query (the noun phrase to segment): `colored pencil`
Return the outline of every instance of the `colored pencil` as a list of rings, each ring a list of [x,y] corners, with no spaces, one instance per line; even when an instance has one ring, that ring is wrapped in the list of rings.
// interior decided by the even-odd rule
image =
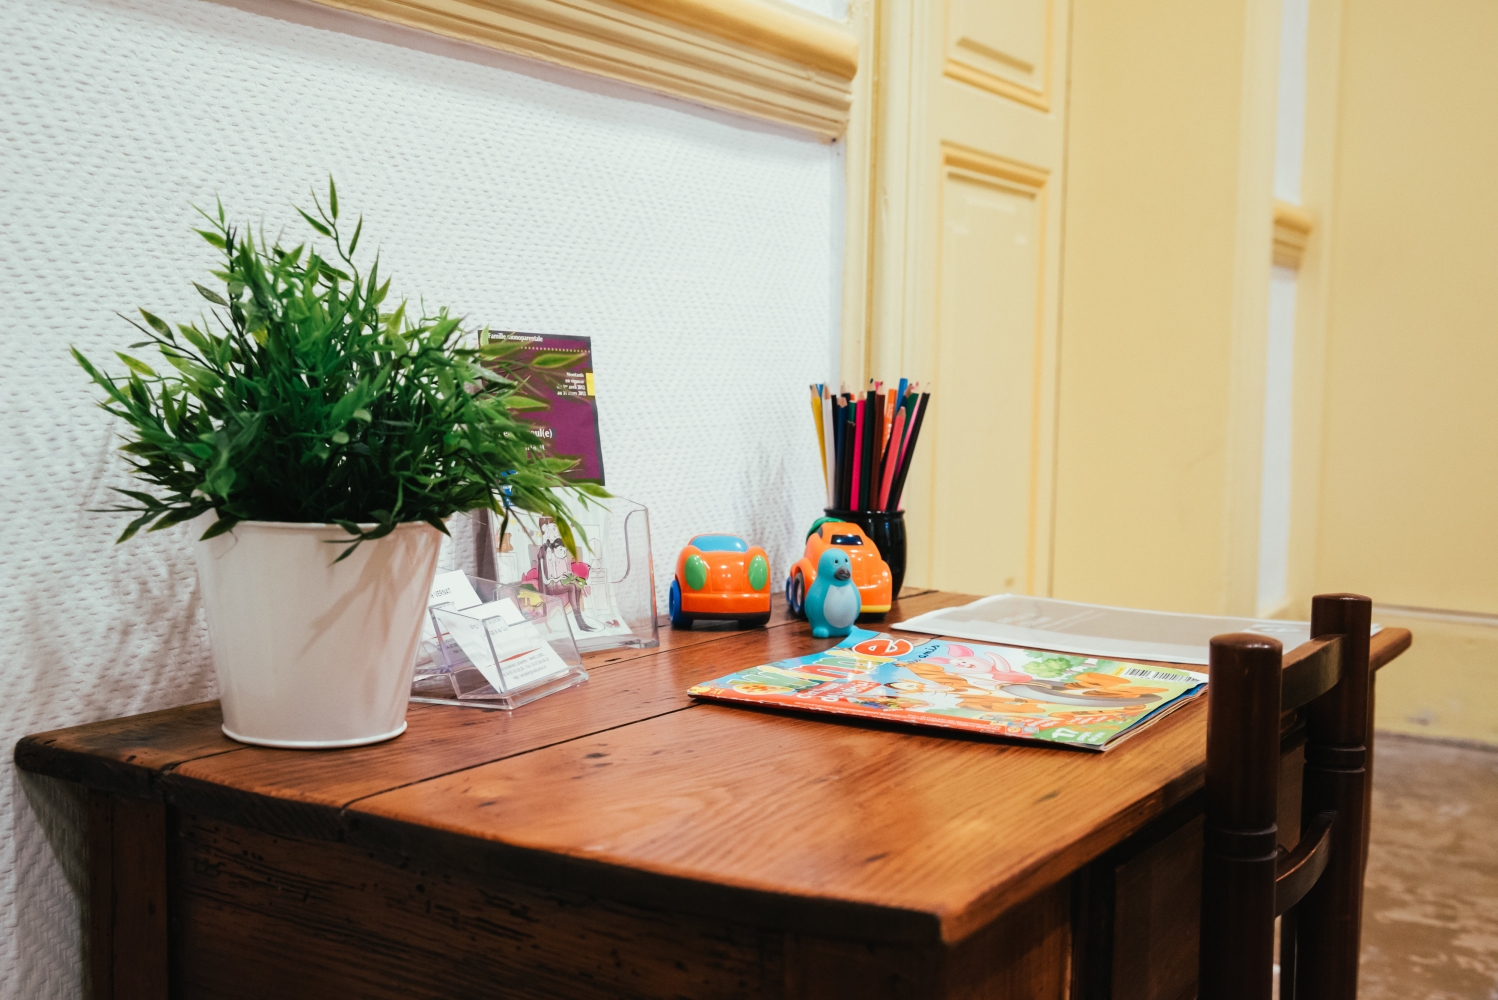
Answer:
[[[846,423],[846,404],[840,395],[834,398],[834,419],[833,438],[835,462],[835,470],[833,478],[833,498],[831,506],[840,506],[848,464],[845,451],[844,427]]]
[[[823,421],[823,412],[820,387],[814,383],[810,388],[810,398],[815,426],[819,442],[825,439],[825,427]],[[824,489],[830,490],[830,472],[826,458],[825,449],[819,449],[822,453],[822,465],[824,477]]]
[[[855,435],[855,423],[850,413],[845,415],[843,426],[843,459],[841,463],[841,478],[836,505],[837,509],[849,509],[851,492]],[[845,405],[844,410],[852,409]]]
[[[909,460],[906,454],[909,450],[917,413],[920,408],[920,397],[912,390],[907,411],[907,432],[901,447],[901,455],[900,459],[902,470]]]
[[[819,408],[823,416],[822,450],[824,467],[827,471],[827,486],[828,506],[832,505],[834,499],[833,486],[833,475],[836,469],[835,454],[835,431],[832,420],[833,406],[825,386],[823,386],[819,403]]]
[[[921,395],[916,409],[915,421],[908,434],[909,442],[901,448],[905,456],[904,465],[893,488],[890,500],[890,509],[897,510],[918,438],[924,422],[926,414],[929,409],[930,392]]]
[[[891,388],[885,391],[883,412],[884,416],[882,427],[882,434],[878,444],[882,454],[887,447],[892,430],[897,398],[895,390]]]
[[[896,383],[868,379],[861,393],[848,392],[845,387],[834,393],[828,383],[814,383],[809,386],[819,456],[822,463],[827,506],[832,509],[872,512],[897,511],[931,395],[920,391],[920,384],[903,378]]]
[[[852,475],[849,496],[850,504],[854,507],[861,507],[864,466],[864,439],[866,418],[864,400],[860,399],[854,405],[854,445],[852,459]]]
[[[905,410],[901,407],[895,417],[890,436],[879,497],[875,510],[888,510],[888,503],[895,472],[898,465],[899,443],[905,424]]]

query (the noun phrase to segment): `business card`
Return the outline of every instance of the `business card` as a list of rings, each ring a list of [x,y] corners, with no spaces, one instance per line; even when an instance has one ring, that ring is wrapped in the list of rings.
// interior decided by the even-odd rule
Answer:
[[[428,607],[447,606],[455,610],[461,610],[474,607],[483,603],[477,594],[463,571],[457,570],[436,575],[429,594]]]
[[[466,657],[485,677],[496,691],[509,692],[567,672],[568,666],[562,658],[545,640],[540,632],[511,599],[507,598],[461,610],[433,608],[449,639],[456,643]]]

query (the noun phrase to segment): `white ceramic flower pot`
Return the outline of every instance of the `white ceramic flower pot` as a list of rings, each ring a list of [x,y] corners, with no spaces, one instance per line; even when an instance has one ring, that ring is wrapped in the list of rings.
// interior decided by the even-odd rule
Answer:
[[[417,645],[440,550],[442,534],[424,523],[403,524],[385,538],[361,544],[349,558],[334,563],[351,536],[331,524],[244,521],[227,534],[194,544],[224,716],[223,732],[237,741],[273,747],[336,748],[379,742],[403,733]],[[195,539],[216,516],[210,513],[192,523]]]

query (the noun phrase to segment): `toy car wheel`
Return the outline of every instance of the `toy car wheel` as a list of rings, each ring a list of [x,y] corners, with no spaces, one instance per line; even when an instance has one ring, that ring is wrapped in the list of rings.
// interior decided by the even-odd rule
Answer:
[[[788,579],[786,587],[786,597],[789,610],[792,615],[799,618],[805,618],[803,603],[805,592],[804,579],[800,570],[795,570]]]
[[[749,627],[761,627],[767,625],[771,616],[767,613],[746,618],[742,620],[745,625]]]
[[[669,608],[670,620],[673,628],[682,629],[691,629],[692,621],[683,612],[681,608],[681,594],[679,582],[673,578],[669,593]]]

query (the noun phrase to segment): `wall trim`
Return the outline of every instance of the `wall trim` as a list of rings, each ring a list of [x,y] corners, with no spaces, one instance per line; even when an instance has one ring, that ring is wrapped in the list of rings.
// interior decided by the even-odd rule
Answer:
[[[1374,604],[1373,614],[1397,618],[1440,622],[1452,624],[1490,628],[1498,628],[1498,614],[1474,612],[1452,609],[1437,609],[1421,607],[1383,604]]]
[[[839,23],[773,0],[316,0],[322,4],[409,27],[626,82],[677,97],[808,130],[830,140],[843,134],[848,123],[859,49],[856,34]]]
[[[1314,224],[1312,216],[1301,207],[1276,199],[1273,210],[1273,249],[1272,258],[1274,265],[1297,269],[1301,266],[1307,242]]]
[[[1498,751],[1498,745],[1487,740],[1445,736],[1432,736],[1417,732],[1384,728],[1380,726],[1375,729],[1378,740],[1391,740],[1421,744],[1436,745],[1488,752]]]

